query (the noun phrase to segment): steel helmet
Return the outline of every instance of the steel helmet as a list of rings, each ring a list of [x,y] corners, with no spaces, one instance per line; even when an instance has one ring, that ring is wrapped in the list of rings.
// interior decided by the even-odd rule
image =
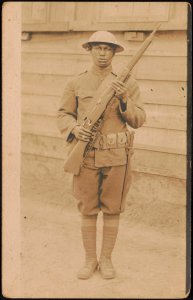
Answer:
[[[118,44],[116,39],[114,35],[111,33],[107,31],[97,31],[92,34],[89,39],[88,42],[82,44],[82,47],[87,50],[91,49],[90,48],[90,45],[92,45],[92,43],[103,43],[113,45],[115,46],[115,53],[123,51],[125,49],[120,45]]]

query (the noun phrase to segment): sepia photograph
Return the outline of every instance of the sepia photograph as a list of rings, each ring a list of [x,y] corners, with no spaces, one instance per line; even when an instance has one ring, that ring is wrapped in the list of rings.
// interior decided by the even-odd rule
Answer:
[[[3,270],[2,275],[3,295],[7,297],[31,298],[136,299],[181,299],[188,296],[190,289],[190,174],[189,166],[190,152],[190,131],[188,127],[190,114],[188,82],[188,42],[188,2],[55,2],[27,2],[4,3],[3,10],[4,29],[3,34],[4,89],[3,128],[3,194],[2,217],[3,231],[2,262]]]

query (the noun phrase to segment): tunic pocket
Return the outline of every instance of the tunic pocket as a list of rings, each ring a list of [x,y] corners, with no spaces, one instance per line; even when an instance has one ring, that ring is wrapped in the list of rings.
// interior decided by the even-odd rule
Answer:
[[[83,166],[90,169],[96,169],[95,164],[95,158],[94,160],[95,155],[95,151],[93,150],[91,150],[88,154],[86,158],[84,160]]]
[[[94,97],[94,95],[95,91],[91,90],[78,90],[77,94],[78,98],[78,99],[82,100],[86,100]]]
[[[105,167],[118,166],[125,165],[127,162],[127,158],[125,148],[120,148],[118,149],[95,150],[95,166],[98,167]]]
[[[94,95],[94,91],[90,90],[80,90],[77,92],[78,106],[77,110],[78,114],[78,118],[81,119],[85,116],[87,115],[88,111],[90,111],[94,104],[93,101]]]

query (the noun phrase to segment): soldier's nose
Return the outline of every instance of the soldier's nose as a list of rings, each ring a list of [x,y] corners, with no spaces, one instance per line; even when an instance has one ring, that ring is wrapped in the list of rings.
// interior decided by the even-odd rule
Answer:
[[[102,56],[106,55],[105,54],[105,53],[104,49],[101,49],[100,54]]]

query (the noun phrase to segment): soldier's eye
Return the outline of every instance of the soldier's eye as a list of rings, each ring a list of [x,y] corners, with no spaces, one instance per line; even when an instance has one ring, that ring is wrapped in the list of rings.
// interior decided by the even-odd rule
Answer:
[[[94,50],[99,51],[100,51],[100,47],[94,46],[96,47],[93,47]]]
[[[105,51],[108,52],[112,52],[114,50],[110,47],[106,48],[105,47]]]
[[[103,48],[102,48],[98,46],[94,46],[93,49],[96,51],[101,52],[99,51],[111,52],[112,50],[112,48],[110,47],[105,48],[107,47]]]

